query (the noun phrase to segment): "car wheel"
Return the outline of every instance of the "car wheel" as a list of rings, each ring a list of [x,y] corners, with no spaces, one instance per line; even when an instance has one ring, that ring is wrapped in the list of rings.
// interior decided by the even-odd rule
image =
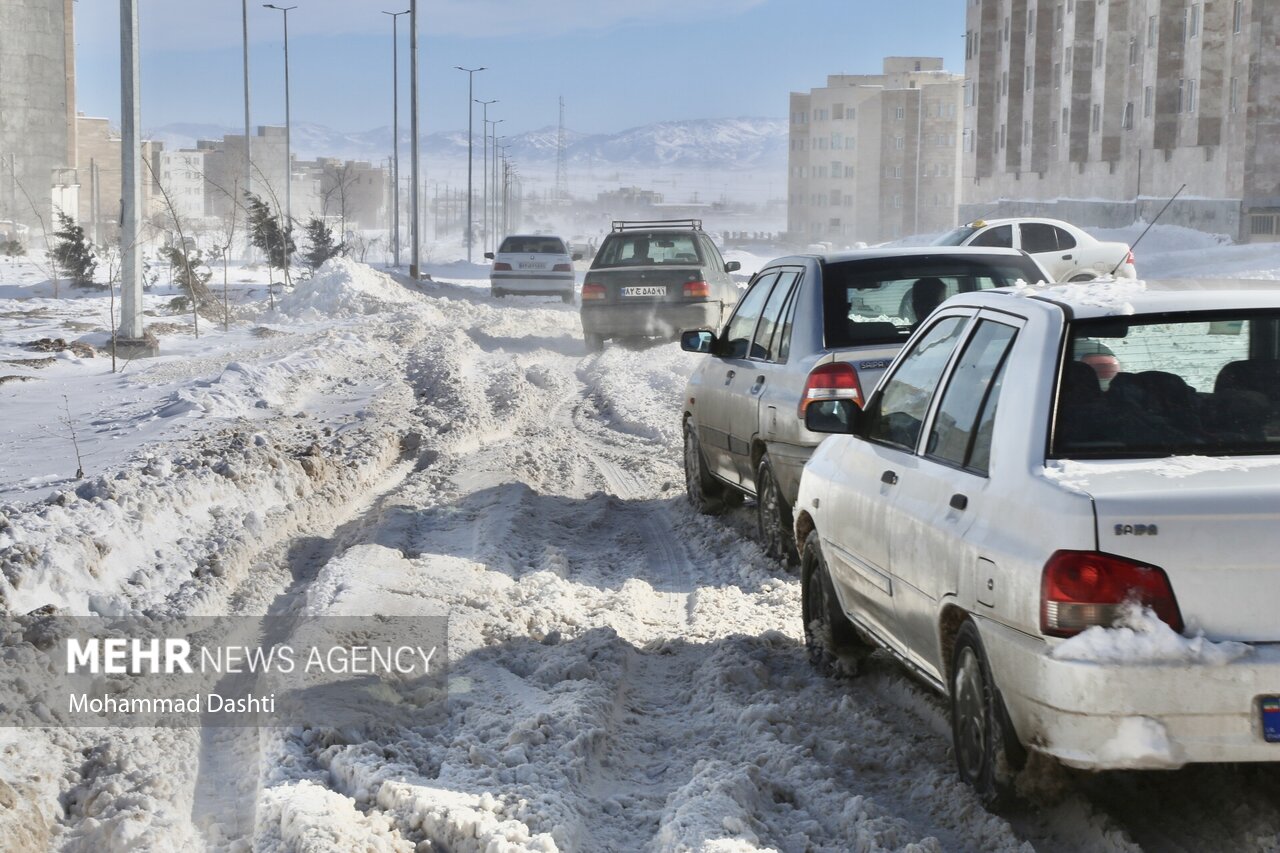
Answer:
[[[726,493],[737,492],[714,479],[708,470],[694,428],[686,421],[684,432],[684,450],[683,454],[687,496],[690,503],[698,512],[705,514],[717,514],[724,509]]]
[[[491,289],[491,296],[494,298],[503,298],[506,296],[506,292],[503,290],[495,287]]]
[[[1079,274],[1072,277],[1068,280],[1071,283],[1090,282],[1095,280],[1095,276],[1087,274]]]
[[[1011,726],[1003,702],[995,686],[976,625],[970,620],[962,625],[955,639],[951,663],[950,704],[954,749],[960,778],[972,787],[986,808],[998,809],[1008,805],[1015,797],[1014,784],[1017,773],[1025,764],[1026,754]]]
[[[875,648],[860,636],[857,630],[845,615],[836,596],[820,547],[818,534],[815,529],[806,539],[801,559],[802,613],[806,646],[810,663],[823,675],[855,675],[861,661],[871,654]]]
[[[771,557],[784,561],[789,567],[798,564],[799,558],[794,539],[792,509],[782,494],[773,471],[770,458],[765,454],[757,467],[755,479],[757,498],[757,521],[759,537],[766,553]]]
[[[593,333],[584,333],[584,341],[589,352],[601,352],[604,348],[604,336]]]
[[[569,304],[573,304],[574,300],[574,294],[571,290],[570,292],[562,293],[561,296],[562,302]]]

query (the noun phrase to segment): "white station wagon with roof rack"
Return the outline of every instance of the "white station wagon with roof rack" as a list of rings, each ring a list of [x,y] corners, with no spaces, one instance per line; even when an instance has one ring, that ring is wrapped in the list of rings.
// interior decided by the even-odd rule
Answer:
[[[900,352],[863,409],[846,399],[821,402],[805,412],[808,429],[829,433],[804,470],[796,506],[796,537],[802,544],[803,617],[811,658],[821,669],[853,664],[876,647],[885,649],[949,698],[959,773],[991,804],[1011,796],[1015,770],[1032,750],[1081,768],[1174,768],[1194,762],[1275,762],[1280,760],[1280,289],[1276,282],[1204,281],[1155,285],[1120,281],[1081,286],[1026,287],[961,294],[944,302]]]

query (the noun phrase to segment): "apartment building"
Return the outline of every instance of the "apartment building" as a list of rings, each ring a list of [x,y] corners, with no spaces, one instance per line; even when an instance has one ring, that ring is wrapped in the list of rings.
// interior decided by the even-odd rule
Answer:
[[[1117,226],[1152,217],[1185,184],[1184,191],[1162,220],[1244,239],[1280,239],[1280,90],[1280,5],[1271,0],[965,0],[967,12],[961,219],[985,215],[1054,215],[1086,224]]]
[[[943,70],[940,57],[891,57],[884,59],[881,75],[829,75],[826,86],[803,93],[791,93],[788,165],[788,231],[794,241],[829,244],[836,248],[944,230],[955,225],[960,187],[961,162],[960,127],[964,77]]]
[[[77,115],[75,122],[76,157],[81,183],[77,207],[67,211],[77,218],[91,241],[100,245],[118,241],[121,216],[122,137],[106,118]],[[149,219],[163,208],[163,202],[156,189],[161,173],[160,156],[164,145],[158,141],[143,141],[142,192],[142,209],[144,218]]]

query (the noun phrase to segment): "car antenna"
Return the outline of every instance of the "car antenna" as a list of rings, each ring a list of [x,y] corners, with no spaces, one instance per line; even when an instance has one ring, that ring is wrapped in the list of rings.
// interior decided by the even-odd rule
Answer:
[[[1149,231],[1183,190],[1188,186],[1184,183],[1165,204],[1158,213],[1134,242],[1130,247],[1129,253],[1117,263],[1110,273],[1111,277],[1114,277],[1116,272],[1119,268],[1128,258],[1128,254],[1132,254],[1133,250]]]

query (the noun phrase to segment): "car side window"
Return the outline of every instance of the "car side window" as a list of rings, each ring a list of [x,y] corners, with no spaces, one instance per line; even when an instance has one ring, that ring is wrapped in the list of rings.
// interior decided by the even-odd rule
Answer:
[[[1056,226],[1051,226],[1056,233],[1058,250],[1066,250],[1075,248],[1077,244],[1076,239],[1066,230]]]
[[[778,333],[782,325],[782,320],[787,303],[798,275],[797,271],[783,271],[766,304],[756,331],[751,352],[751,358],[759,358],[769,361],[778,361],[778,347],[781,337]]]
[[[904,357],[870,405],[866,414],[864,435],[870,440],[895,445],[914,452],[930,402],[944,370],[956,347],[968,318],[964,316],[947,316],[931,326]]]
[[[702,238],[703,249],[707,263],[715,268],[719,272],[723,272],[725,263],[715,244],[708,238]]]
[[[772,288],[778,277],[778,272],[774,271],[761,275],[751,286],[739,302],[735,311],[726,328],[718,355],[728,358],[747,358],[758,321]]]
[[[798,281],[792,288],[783,310],[783,321],[778,333],[775,345],[777,350],[777,361],[785,363],[788,359],[795,313],[803,285],[803,276],[798,273]]]
[[[1021,235],[1021,249],[1031,254],[1056,251],[1060,248],[1058,241],[1058,229],[1046,223],[1022,223],[1020,227]]]
[[[944,462],[985,474],[990,450],[990,427],[993,421],[998,389],[998,379],[1017,330],[1003,323],[983,319],[978,325],[965,347],[943,391],[926,448],[926,455]]]
[[[1012,224],[992,227],[976,236],[969,245],[983,247],[995,247],[1012,248]]]

